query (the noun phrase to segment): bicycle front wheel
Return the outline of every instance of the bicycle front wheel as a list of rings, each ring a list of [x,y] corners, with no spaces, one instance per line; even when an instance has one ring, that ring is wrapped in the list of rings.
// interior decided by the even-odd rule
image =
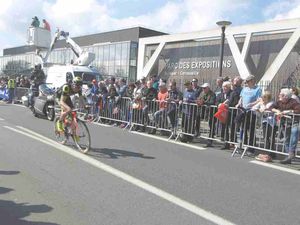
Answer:
[[[59,119],[59,117],[56,117],[54,120],[54,130],[55,136],[57,141],[62,144],[66,144],[68,137],[67,132],[68,134],[67,130],[62,131],[58,131],[57,124],[57,123]]]
[[[87,153],[90,149],[91,143],[91,139],[89,131],[87,126],[83,121],[79,120],[78,119],[77,124],[78,124],[76,130],[76,135],[75,137],[73,136],[74,141],[79,151],[80,151],[83,153]]]

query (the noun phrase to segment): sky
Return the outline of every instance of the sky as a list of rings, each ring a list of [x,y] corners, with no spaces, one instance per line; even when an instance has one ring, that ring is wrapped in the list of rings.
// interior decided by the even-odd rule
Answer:
[[[45,19],[49,22],[53,33],[58,26],[61,30],[69,31],[71,36],[79,36],[132,27],[140,26],[168,33],[182,33],[216,28],[216,21],[223,20],[227,20],[231,21],[233,26],[255,23],[259,23],[268,21],[300,17],[300,0],[194,0],[29,0],[7,0],[1,1],[0,14],[0,55],[2,55],[2,49],[26,45],[26,40],[27,30],[32,20],[32,17],[37,16],[40,20]]]

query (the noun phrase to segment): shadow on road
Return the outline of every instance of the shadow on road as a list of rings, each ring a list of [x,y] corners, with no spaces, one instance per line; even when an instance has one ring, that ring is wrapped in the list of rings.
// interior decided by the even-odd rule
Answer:
[[[0,187],[0,194],[4,194],[9,192],[14,190],[10,188]]]
[[[15,175],[21,173],[18,171],[4,171],[0,170],[0,175]]]
[[[117,159],[121,157],[136,157],[146,159],[155,159],[155,157],[147,156],[141,153],[138,153],[130,151],[114,149],[102,148],[92,148],[89,154],[89,155],[100,158],[106,158]]]
[[[28,216],[32,213],[45,213],[51,211],[53,208],[44,204],[36,205],[31,205],[28,203],[17,203],[13,201],[7,200],[0,200],[0,224],[7,225],[59,225],[55,223],[54,223],[35,221],[30,221],[22,220],[22,218],[24,218]],[[13,175],[21,173],[18,171],[0,171],[0,175]],[[5,194],[15,190],[13,189],[4,187],[0,187],[0,194]]]

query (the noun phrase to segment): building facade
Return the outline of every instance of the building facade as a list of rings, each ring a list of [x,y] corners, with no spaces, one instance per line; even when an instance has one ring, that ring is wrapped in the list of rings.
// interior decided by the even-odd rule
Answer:
[[[241,26],[230,26],[225,29],[225,39],[222,77],[228,76],[229,77],[240,76],[244,78],[252,73],[260,83],[278,83],[287,85],[291,81],[295,82],[300,79],[300,43],[299,39],[300,35],[300,19],[276,21],[266,23]],[[176,80],[181,87],[184,82],[197,78],[202,82],[208,82],[213,85],[219,76],[220,62],[221,28],[216,29],[183,34],[176,34],[145,38],[140,39],[139,44],[138,77],[152,75],[156,75],[167,80]]]
[[[136,80],[137,72],[137,64],[138,42],[139,38],[163,34],[165,33],[139,27],[121,30],[72,38],[82,49],[94,53],[96,57],[91,65],[97,68],[103,77],[115,76],[116,77],[122,77],[130,81]],[[20,74],[26,74],[30,73],[35,64],[41,61],[36,54],[37,47],[33,46],[22,46],[13,48],[4,49],[2,58],[0,56],[0,73],[9,75]],[[71,49],[67,47],[65,40],[60,40],[55,44],[54,48],[49,57],[48,62],[56,64],[67,64],[71,62],[71,60],[75,60],[76,56]],[[40,54],[45,54],[46,50],[42,50]]]

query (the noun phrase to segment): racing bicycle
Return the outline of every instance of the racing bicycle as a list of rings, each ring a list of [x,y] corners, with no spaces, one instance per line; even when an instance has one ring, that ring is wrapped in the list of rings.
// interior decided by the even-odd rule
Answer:
[[[57,121],[59,120],[59,116],[56,117],[54,121],[55,133],[56,138],[58,142],[62,144],[66,144],[70,139],[70,138],[74,141],[75,145],[79,151],[83,153],[87,153],[90,150],[91,146],[91,139],[89,131],[87,126],[85,122],[82,120],[78,118],[77,113],[78,109],[76,109],[71,111],[70,114],[66,116],[65,120],[63,121],[64,127],[64,131],[58,131],[57,128]],[[72,130],[72,123],[74,128]]]

